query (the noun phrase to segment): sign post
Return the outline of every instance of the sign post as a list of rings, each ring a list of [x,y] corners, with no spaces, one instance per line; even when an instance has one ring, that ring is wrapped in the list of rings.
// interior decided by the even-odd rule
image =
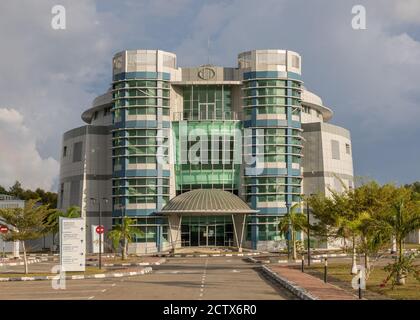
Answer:
[[[0,232],[1,234],[5,234],[9,231],[8,227],[4,225],[0,225]],[[5,257],[5,241],[3,238],[3,255],[2,255],[4,259]]]
[[[99,236],[99,269],[103,268],[102,267],[102,255],[101,257],[102,249],[102,236],[105,230],[104,226],[102,225],[98,225],[96,228],[96,232]]]
[[[60,241],[60,264],[63,271],[85,271],[85,259],[86,261],[85,253],[86,249],[85,244],[85,219],[81,218],[67,218],[59,217]]]

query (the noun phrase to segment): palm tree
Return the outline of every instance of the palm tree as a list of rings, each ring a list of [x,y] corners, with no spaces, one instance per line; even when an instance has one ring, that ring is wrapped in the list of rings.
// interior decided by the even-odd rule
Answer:
[[[108,234],[108,238],[112,241],[114,248],[116,250],[123,241],[122,248],[122,260],[126,260],[128,249],[128,244],[133,241],[134,236],[144,235],[138,228],[133,226],[134,222],[134,219],[123,217],[122,220],[122,224],[115,225],[113,228]]]
[[[403,187],[395,190],[394,200],[389,207],[385,208],[384,212],[380,217],[380,222],[383,232],[387,232],[393,234],[396,240],[398,251],[398,258],[395,265],[404,266],[406,265],[405,260],[403,244],[405,239],[409,233],[420,228],[420,202],[414,198],[412,190]],[[397,267],[396,272],[397,283],[402,285],[405,284],[405,279],[406,275],[403,268],[399,269]]]
[[[289,241],[291,241],[293,253],[293,260],[297,260],[296,245],[296,233],[298,232],[307,230],[307,221],[305,215],[296,211],[300,204],[294,204],[290,209],[288,213],[282,217],[279,223],[279,229],[281,235],[289,235]]]

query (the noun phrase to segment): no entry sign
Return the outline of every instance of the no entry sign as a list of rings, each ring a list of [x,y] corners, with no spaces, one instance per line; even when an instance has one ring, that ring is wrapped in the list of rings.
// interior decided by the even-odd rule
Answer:
[[[103,234],[105,230],[105,228],[101,225],[100,225],[96,227],[96,233],[101,234]]]
[[[0,225],[0,233],[7,233],[9,229],[8,228],[8,227],[4,225]]]

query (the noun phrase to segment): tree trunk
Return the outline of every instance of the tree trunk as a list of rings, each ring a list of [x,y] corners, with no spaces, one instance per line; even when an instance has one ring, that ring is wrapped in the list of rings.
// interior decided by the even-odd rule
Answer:
[[[345,236],[343,238],[343,242],[344,252],[347,253],[347,240]]]
[[[28,274],[28,268],[27,257],[26,250],[25,241],[22,241],[23,254],[24,258],[24,266],[25,274]]]
[[[366,281],[368,277],[370,272],[370,261],[369,256],[366,252],[364,255],[365,273],[365,275]]]
[[[353,234],[352,241],[352,263],[351,274],[357,274],[356,254],[356,248],[355,237]]]
[[[402,262],[403,258],[403,241],[402,237],[398,237],[397,239],[398,245],[398,259],[400,263]],[[397,278],[397,283],[400,285],[405,285],[405,281],[406,275],[404,274],[400,271],[398,271]]]
[[[293,253],[293,260],[297,260],[296,245],[296,238],[295,231],[292,231],[292,243],[293,249],[292,247]]]
[[[125,236],[123,240],[122,256],[122,260],[125,260],[126,259],[127,251],[127,242]]]
[[[396,237],[393,235],[391,238],[392,243],[391,254],[393,254],[397,253],[397,248]]]

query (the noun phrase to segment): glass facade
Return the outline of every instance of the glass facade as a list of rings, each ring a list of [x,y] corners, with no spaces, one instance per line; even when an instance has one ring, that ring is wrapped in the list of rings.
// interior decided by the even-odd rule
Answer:
[[[247,236],[256,250],[258,241],[276,241],[281,239],[278,230],[278,217],[286,213],[293,204],[300,201],[302,176],[300,170],[303,144],[300,125],[301,100],[301,82],[293,79],[265,78],[260,75],[256,77],[250,76],[244,81],[243,94],[243,103],[245,122],[245,127],[249,129],[247,138],[252,142],[252,155],[256,157],[261,170],[257,174],[245,172],[242,192],[247,203],[253,208],[259,210],[259,214],[250,218],[247,227]]]
[[[239,68],[223,69],[224,75],[218,74],[220,69],[209,66],[183,71],[175,68],[170,71],[161,64],[160,51],[143,53],[135,52],[131,58],[126,54],[121,68],[114,78],[112,90],[113,103],[112,158],[112,184],[114,225],[125,215],[137,219],[135,225],[143,234],[134,240],[138,243],[156,243],[157,248],[168,239],[168,221],[163,218],[155,218],[172,197],[196,189],[219,189],[231,192],[242,198],[257,213],[248,217],[246,228],[246,238],[255,250],[259,241],[281,241],[278,226],[279,217],[285,214],[292,205],[300,201],[302,178],[301,170],[303,142],[301,124],[301,100],[302,84],[298,73],[277,71],[289,68],[287,52],[257,52],[256,61],[251,54],[240,55]],[[201,216],[187,215],[182,217],[180,238],[183,246],[232,246],[234,241],[232,216]],[[281,64],[282,68],[273,67],[272,71],[250,71],[254,70],[267,70],[269,64]],[[258,160],[249,166],[243,159],[249,156]],[[138,58],[144,54],[148,56],[146,60]],[[300,69],[300,61],[294,68]],[[132,72],[125,71],[134,68]]]
[[[159,170],[159,160],[167,164],[169,155],[168,146],[169,128],[164,128],[165,117],[169,115],[170,82],[162,79],[132,79],[127,78],[113,82],[113,120],[114,128],[112,132],[113,198],[113,216],[138,216],[147,215],[160,209],[168,202],[170,192],[169,187],[170,181],[169,170]]]
[[[193,85],[183,87],[183,120],[198,120],[202,121],[207,120],[230,120],[234,119],[234,114],[232,111],[232,104],[231,87],[224,85]]]
[[[233,246],[234,242],[234,230],[231,216],[183,216],[181,226],[181,246],[202,246],[206,247],[211,246]]]

